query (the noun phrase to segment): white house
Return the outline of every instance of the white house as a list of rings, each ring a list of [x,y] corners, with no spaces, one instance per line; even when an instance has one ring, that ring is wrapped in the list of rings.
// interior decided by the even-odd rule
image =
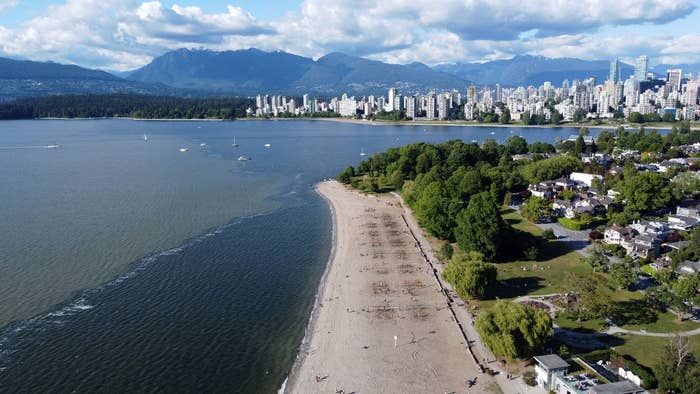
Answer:
[[[603,241],[608,244],[620,245],[629,241],[633,238],[634,235],[632,229],[617,226],[613,226],[604,230],[604,237]]]
[[[581,182],[585,184],[590,188],[592,185],[593,179],[598,179],[599,183],[603,183],[603,178],[601,175],[593,174],[586,173],[572,172],[569,178],[574,181]]]

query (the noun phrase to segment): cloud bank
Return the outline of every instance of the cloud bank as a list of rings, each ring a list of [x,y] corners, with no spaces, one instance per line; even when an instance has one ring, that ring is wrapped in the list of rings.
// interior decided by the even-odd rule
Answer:
[[[667,34],[644,34],[646,28],[671,24],[693,13],[698,6],[691,0],[552,0],[545,2],[538,0],[382,0],[331,1],[305,0],[297,10],[273,20],[261,20],[240,7],[229,5],[217,13],[209,13],[194,5],[168,4],[160,1],[104,0],[67,0],[59,4],[49,6],[44,15],[24,21],[16,28],[0,27],[0,51],[6,55],[41,60],[52,60],[106,69],[125,70],[136,68],[168,50],[184,47],[203,47],[219,50],[255,47],[267,50],[284,50],[300,55],[316,57],[336,51],[397,63],[422,62],[429,64],[495,60],[525,53],[556,57],[577,57],[589,59],[629,58],[646,53],[659,62],[700,62],[700,33],[689,31],[674,37]],[[0,1],[0,11],[18,5],[18,1]],[[604,35],[605,29],[613,29],[617,33]]]

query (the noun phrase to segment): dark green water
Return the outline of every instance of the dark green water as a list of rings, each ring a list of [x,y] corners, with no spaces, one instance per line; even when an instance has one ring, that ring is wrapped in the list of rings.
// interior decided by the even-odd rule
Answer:
[[[280,387],[292,365],[304,333],[317,287],[331,249],[331,216],[326,203],[312,191],[313,184],[361,161],[360,150],[370,153],[418,141],[506,139],[510,134],[522,134],[529,140],[550,140],[577,132],[573,129],[515,129],[446,127],[374,126],[307,121],[231,122],[144,122],[118,120],[0,122],[0,389],[4,392],[121,392],[125,391],[204,392],[274,392]],[[251,156],[252,161],[237,162],[238,155]],[[61,149],[45,149],[45,145],[61,143]],[[231,148],[234,136],[240,148]]]

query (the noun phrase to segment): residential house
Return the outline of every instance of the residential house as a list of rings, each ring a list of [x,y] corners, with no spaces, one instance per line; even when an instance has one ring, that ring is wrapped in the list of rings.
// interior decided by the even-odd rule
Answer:
[[[543,185],[544,181],[540,183],[535,185],[529,185],[528,190],[532,196],[547,199],[551,199],[553,195],[553,189],[545,184]]]
[[[631,242],[623,243],[622,245],[626,250],[628,255],[632,257],[648,258],[650,256],[656,258],[659,254],[661,241],[652,236],[644,234],[640,234],[633,238]]]
[[[585,184],[588,188],[592,187],[593,180],[596,179],[601,183],[603,183],[603,178],[601,175],[577,172],[573,172],[569,175],[571,180]]]
[[[637,231],[641,235],[648,235],[655,239],[662,240],[665,236],[669,229],[667,224],[663,222],[657,221],[640,220],[633,222],[629,227]]]
[[[691,217],[679,215],[675,215],[671,214],[672,215],[668,215],[668,228],[671,229],[683,231],[687,231],[698,225],[698,219],[694,217]]]
[[[632,229],[618,226],[613,226],[604,230],[604,243],[610,244],[621,245],[630,241],[634,237],[634,233]]]
[[[676,213],[677,215],[695,218],[700,218],[700,210],[696,207],[687,207],[677,206]]]
[[[558,199],[554,201],[552,206],[552,210],[555,215],[561,217],[565,217],[570,219],[575,217],[575,206],[573,202],[565,200],[560,200]]]
[[[700,262],[695,262],[686,260],[678,265],[675,271],[678,274],[692,275],[696,275],[700,273]]]

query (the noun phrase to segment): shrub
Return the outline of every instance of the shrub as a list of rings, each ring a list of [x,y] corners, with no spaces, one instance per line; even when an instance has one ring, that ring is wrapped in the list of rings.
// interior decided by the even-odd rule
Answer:
[[[551,240],[556,239],[556,235],[554,233],[552,229],[545,229],[542,234],[542,237],[546,240]]]
[[[449,260],[453,257],[454,250],[452,246],[449,242],[445,242],[442,246],[439,253],[440,255],[440,259],[443,260]]]
[[[535,246],[531,246],[524,251],[524,256],[526,260],[536,260],[538,256],[539,252],[538,248]]]
[[[532,387],[537,386],[536,376],[534,371],[525,371],[522,376],[523,380],[527,385],[532,386]]]

